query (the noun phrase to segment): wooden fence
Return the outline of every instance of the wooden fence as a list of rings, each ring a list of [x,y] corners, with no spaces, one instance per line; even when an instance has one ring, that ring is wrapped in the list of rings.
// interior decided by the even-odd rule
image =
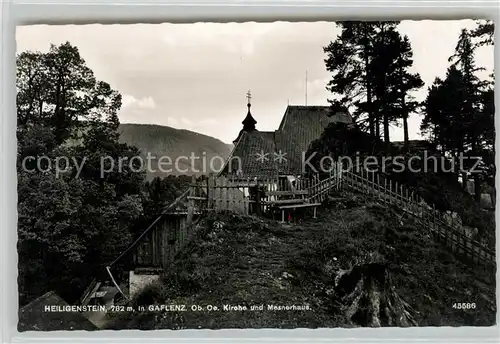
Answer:
[[[250,192],[255,183],[250,180],[240,180],[235,178],[219,177],[211,176],[207,178],[206,197],[207,209],[219,212],[226,210],[230,210],[237,213],[244,214],[248,214],[250,211]]]
[[[402,210],[415,217],[429,228],[438,240],[455,253],[475,263],[494,269],[496,265],[495,252],[473,238],[467,233],[462,225],[452,217],[437,210],[434,205],[429,205],[416,193],[399,183],[383,178],[379,174],[360,170],[358,174],[350,171],[343,172],[343,180],[345,186],[364,193],[380,201],[397,206]]]
[[[144,265],[165,267],[172,262],[175,256],[192,238],[196,229],[196,221],[206,211],[230,211],[242,214],[262,214],[271,210],[276,203],[282,204],[287,202],[320,203],[325,200],[331,190],[347,189],[356,190],[385,203],[395,205],[427,226],[439,241],[456,253],[475,263],[490,267],[495,267],[495,252],[473,238],[459,223],[455,223],[452,217],[435,209],[434,205],[429,205],[414,191],[377,173],[363,171],[355,172],[343,170],[337,163],[327,176],[292,177],[288,176],[259,179],[243,179],[235,177],[218,176],[210,176],[198,181],[193,180],[188,191],[175,201],[163,215],[164,219],[154,223],[150,235],[138,246],[135,262]]]
[[[203,189],[198,188],[193,177],[191,184],[187,190],[183,193],[173,202],[166,207],[162,213],[143,233],[137,242],[137,246],[134,253],[134,264],[138,267],[157,267],[166,268],[172,263],[175,257],[190,241],[194,237],[198,222],[202,217],[203,213],[206,209],[206,198],[203,194]]]
[[[323,202],[331,191],[332,190],[338,190],[342,188],[342,181],[343,179],[341,166],[337,164],[330,171],[329,176],[325,177],[324,179],[320,179],[318,174],[312,176],[312,181],[311,185],[308,189],[308,198],[309,202],[314,203],[319,203]]]
[[[334,168],[326,178],[320,179],[319,175],[315,175],[307,177],[301,176],[280,176],[256,179],[239,179],[235,177],[218,176],[211,176],[207,178],[205,182],[193,185],[195,189],[200,189],[204,190],[205,196],[195,197],[196,201],[201,201],[206,200],[206,209],[217,212],[224,211],[230,211],[242,214],[261,214],[266,213],[272,209],[273,205],[278,203],[282,204],[288,201],[291,203],[316,203],[324,201],[328,193],[332,189],[338,189],[341,185],[342,179],[340,173],[340,169]],[[195,191],[198,195],[203,192]]]
[[[252,214],[263,214],[269,211],[277,200],[281,200],[287,197],[292,190],[294,195],[301,195],[306,202],[311,189],[315,193],[314,199],[323,198],[329,182],[303,178],[295,178],[292,184],[288,178],[279,177],[256,180],[222,176],[210,176],[197,181],[193,178],[187,190],[173,202],[165,208],[164,212],[146,229],[137,244],[134,255],[134,262],[136,267],[156,267],[167,268],[173,261],[175,257],[193,238],[197,229],[197,220],[202,218],[202,214],[208,211],[222,212],[229,211],[247,215]]]

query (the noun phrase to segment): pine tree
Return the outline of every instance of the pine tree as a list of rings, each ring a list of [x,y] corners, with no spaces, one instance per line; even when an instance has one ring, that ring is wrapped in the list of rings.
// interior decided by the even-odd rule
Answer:
[[[377,22],[356,21],[338,22],[338,24],[342,31],[335,41],[331,42],[324,50],[327,55],[325,62],[327,70],[332,73],[332,78],[328,84],[327,88],[337,98],[331,101],[354,109],[353,116],[361,127],[366,128],[372,136],[380,137],[380,114],[376,110],[374,91],[375,87],[373,83],[374,79],[372,75],[374,66],[373,62],[376,57],[375,46],[384,36],[387,29],[396,26],[398,22],[389,21]]]
[[[419,106],[419,104],[410,93],[424,86],[424,84],[418,73],[411,73],[407,70],[413,66],[413,54],[409,40],[407,36],[402,37],[395,31],[393,45],[395,57],[388,79],[390,96],[390,102],[392,105],[392,117],[398,119],[402,119],[404,135],[404,146],[407,151],[409,140],[408,127],[408,118],[410,114],[415,112]]]
[[[421,131],[425,134],[429,135],[432,142],[440,149],[443,154],[448,153],[456,157],[464,150],[464,129],[461,111],[463,99],[463,78],[462,73],[453,65],[448,68],[445,80],[437,78],[428,90],[428,95],[424,102],[424,116],[421,126]]]
[[[449,59],[452,64],[449,68],[445,79],[436,81],[429,91],[425,104],[425,113],[421,128],[427,134],[432,133],[431,138],[442,149],[443,154],[457,158],[462,155],[478,158],[484,161],[489,160],[494,149],[494,108],[492,83],[481,79],[477,76],[477,72],[483,69],[476,66],[474,54],[477,45],[473,44],[471,33],[464,29],[461,33],[454,53]],[[483,173],[473,172],[476,199],[480,200],[481,190],[481,179],[484,179]],[[466,188],[467,173],[462,171],[463,188]],[[466,160],[464,167],[469,168],[474,165],[474,161]],[[459,164],[458,159],[454,159]]]
[[[353,116],[357,119],[361,119],[360,124],[365,125],[366,120],[362,119],[363,115],[367,115],[369,131],[373,134],[373,117],[370,106],[371,100],[371,86],[368,80],[368,68],[371,56],[371,39],[373,32],[372,28],[368,23],[364,22],[349,21],[336,23],[342,30],[334,42],[333,40],[324,50],[327,55],[325,62],[327,71],[332,72],[332,78],[327,85],[327,89],[340,99],[335,100],[331,100],[331,103],[340,103],[348,107],[354,107]]]
[[[477,46],[490,45],[494,45],[494,24],[492,20],[479,20],[481,21],[477,21],[477,28],[472,31],[471,34],[473,37],[481,39],[478,41]]]
[[[483,129],[483,125],[481,115],[481,90],[486,84],[477,77],[476,72],[484,69],[476,67],[474,52],[476,47],[473,45],[471,33],[467,30],[463,29],[460,35],[455,49],[455,53],[449,59],[461,72],[463,76],[462,90],[463,94],[461,114],[464,129],[466,149],[470,150],[469,154],[473,156],[478,156],[481,144],[480,139]],[[480,200],[481,191],[479,175],[475,172],[474,177],[475,192],[476,200]]]
[[[402,37],[396,29],[396,25],[391,22],[380,22],[378,26],[379,33],[374,43],[373,61],[371,67],[371,75],[375,99],[374,106],[376,114],[376,126],[378,126],[379,118],[383,120],[384,141],[388,152],[390,143],[390,124],[395,123],[402,119],[405,133],[405,145],[407,149],[409,139],[407,121],[409,114],[415,111],[418,105],[411,96],[411,92],[423,86],[423,82],[418,74],[412,74],[407,70],[413,65],[411,45],[407,37]]]

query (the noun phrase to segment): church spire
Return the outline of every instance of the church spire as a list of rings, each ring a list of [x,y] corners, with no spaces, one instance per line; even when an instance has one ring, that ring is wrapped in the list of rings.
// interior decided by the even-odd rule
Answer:
[[[248,109],[247,114],[243,121],[242,120],[243,127],[238,136],[238,137],[232,142],[236,144],[236,143],[239,139],[241,137],[242,133],[246,131],[246,132],[255,131],[256,129],[255,124],[256,126],[257,121],[255,120],[251,114],[251,98],[252,98],[250,90],[249,90],[246,95],[247,99],[247,107]]]
[[[250,90],[246,93],[247,99],[247,107],[248,109],[247,114],[245,118],[242,122],[244,131],[251,131],[256,130],[255,127],[256,121],[251,114],[251,98],[252,98]]]
[[[251,95],[251,91],[249,90],[246,95],[247,99],[247,106],[249,110],[251,105],[251,100],[252,96]]]

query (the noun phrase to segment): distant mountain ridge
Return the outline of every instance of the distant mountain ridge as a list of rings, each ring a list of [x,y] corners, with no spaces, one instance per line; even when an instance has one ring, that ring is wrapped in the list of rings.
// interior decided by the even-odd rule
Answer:
[[[147,124],[140,124],[124,123],[119,126],[120,137],[120,141],[137,147],[145,159],[149,152],[151,157],[156,157],[156,159],[151,159],[151,169],[147,171],[147,179],[150,180],[157,176],[162,177],[169,175],[179,175],[183,174],[192,175],[198,175],[207,173],[221,168],[223,163],[227,158],[231,152],[232,146],[212,137],[206,135],[183,129],[178,129],[166,126]],[[173,170],[166,172],[161,172],[157,164],[162,156],[163,170]]]

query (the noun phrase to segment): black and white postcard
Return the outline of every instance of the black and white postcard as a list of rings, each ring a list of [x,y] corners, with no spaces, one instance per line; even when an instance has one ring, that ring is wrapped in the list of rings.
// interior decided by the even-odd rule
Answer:
[[[496,325],[495,184],[494,61],[493,21],[472,20],[374,21],[88,25],[37,25],[17,27],[17,134],[19,331],[158,329],[348,328],[361,327],[489,326]]]

